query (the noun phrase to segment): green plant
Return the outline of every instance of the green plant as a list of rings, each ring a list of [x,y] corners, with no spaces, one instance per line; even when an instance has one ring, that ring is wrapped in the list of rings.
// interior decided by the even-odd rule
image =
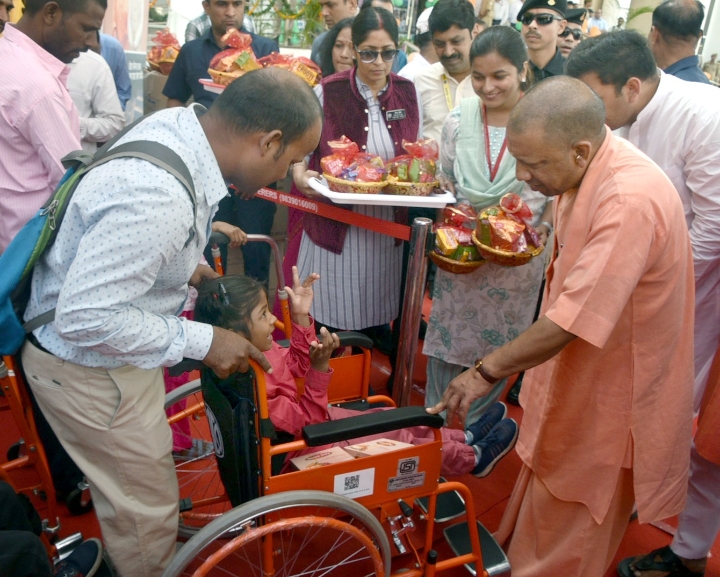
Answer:
[[[321,7],[318,0],[308,0],[304,16],[305,20],[305,27],[303,33],[303,45],[309,47],[317,36],[325,30],[324,22],[321,15]]]
[[[628,12],[626,20],[626,23],[628,23],[640,15],[648,13],[652,13],[657,6],[644,6],[637,8],[633,9],[631,8]]]

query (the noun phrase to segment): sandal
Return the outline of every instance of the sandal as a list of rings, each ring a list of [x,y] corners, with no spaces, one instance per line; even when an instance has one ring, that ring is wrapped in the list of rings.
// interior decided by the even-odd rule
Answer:
[[[617,568],[617,573],[622,577],[636,577],[635,571],[657,571],[668,572],[667,577],[703,577],[705,572],[695,572],[688,569],[668,545],[667,546],[662,548],[655,550],[644,556],[633,557],[627,558],[620,562]]]
[[[175,461],[180,461],[182,462],[195,460],[204,458],[211,455],[214,449],[212,442],[197,438],[192,438],[192,445],[189,449],[185,449],[171,452]]]

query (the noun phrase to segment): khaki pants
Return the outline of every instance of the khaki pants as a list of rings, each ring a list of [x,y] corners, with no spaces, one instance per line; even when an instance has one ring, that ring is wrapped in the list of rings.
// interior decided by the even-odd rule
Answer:
[[[163,408],[165,391],[161,369],[144,370],[129,366],[111,370],[88,368],[64,361],[26,342],[22,350],[22,360],[27,380],[41,409],[66,450],[87,477],[106,548],[121,577],[153,577],[161,575],[174,554],[178,523],[178,484],[171,453],[172,444],[171,433]]]
[[[555,497],[529,467],[523,465],[495,538],[507,551],[513,577],[601,577],[605,574],[617,551],[628,524],[634,504],[633,477],[631,469],[621,469],[616,488],[609,510],[601,524],[595,521],[586,506],[580,503],[563,501]]]

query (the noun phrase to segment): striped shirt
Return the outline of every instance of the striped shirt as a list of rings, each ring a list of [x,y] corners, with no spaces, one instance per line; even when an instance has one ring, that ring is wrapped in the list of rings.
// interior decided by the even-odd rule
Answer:
[[[0,44],[0,252],[2,253],[16,234],[47,200],[64,173],[61,160],[67,153],[80,148],[78,115],[66,87],[68,67],[12,25],[6,25]]]
[[[303,233],[298,261],[301,279],[315,271],[321,276],[314,287],[314,300],[311,313],[317,321],[337,329],[356,330],[387,323],[398,317],[402,260],[402,245],[396,246],[394,238],[352,226],[348,230],[342,251],[339,255],[318,247]],[[386,161],[396,156],[396,151],[380,108],[379,100],[373,97],[371,90],[356,76],[357,88],[368,104],[368,128],[367,151],[381,157]],[[390,221],[394,221],[394,208],[390,206],[357,205],[352,207],[355,212]],[[319,99],[323,102],[322,84],[314,88]]]

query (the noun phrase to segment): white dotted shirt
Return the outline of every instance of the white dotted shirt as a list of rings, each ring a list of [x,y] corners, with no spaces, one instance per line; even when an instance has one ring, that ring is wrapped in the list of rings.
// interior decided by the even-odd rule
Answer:
[[[188,294],[188,281],[197,266],[210,231],[211,221],[220,200],[227,195],[227,188],[207,139],[192,107],[164,110],[141,123],[120,141],[143,140],[157,141],[173,149],[186,163],[196,188],[197,204],[196,238],[185,247],[193,222],[192,205],[188,191],[168,172],[144,160],[128,158],[115,160],[90,171],[80,183],[71,201],[54,245],[35,267],[31,297],[25,316],[26,321],[56,306],[56,320],[33,333],[45,348],[60,358],[87,367],[117,368],[123,365],[133,365],[145,369],[174,365],[184,357],[200,360],[206,356],[212,341],[212,326],[178,318]]]

